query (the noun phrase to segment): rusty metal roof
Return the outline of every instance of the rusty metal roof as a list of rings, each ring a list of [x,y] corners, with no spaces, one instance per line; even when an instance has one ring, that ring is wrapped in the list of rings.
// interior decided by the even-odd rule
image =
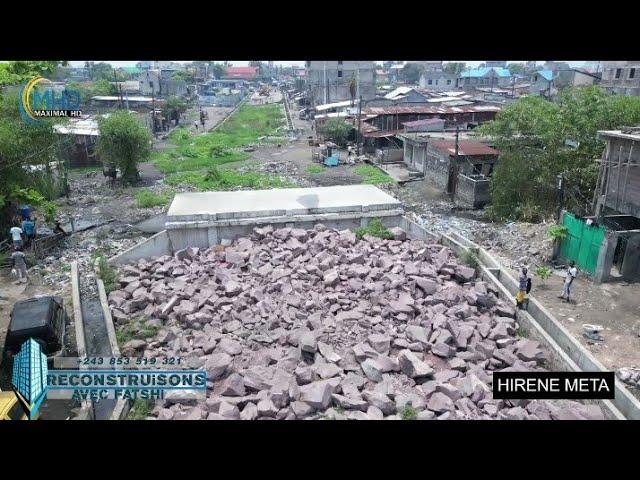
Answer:
[[[423,105],[421,106],[399,106],[377,107],[368,107],[363,109],[363,113],[380,115],[399,114],[457,114],[479,112],[497,112],[501,111],[501,108],[497,106],[485,105],[479,105],[455,107],[439,106],[429,106]]]
[[[480,142],[471,140],[459,140],[458,143],[459,148],[457,154],[466,156],[485,155],[498,155],[498,151]],[[429,144],[443,152],[455,155],[455,140],[438,139],[440,140],[431,140]]]

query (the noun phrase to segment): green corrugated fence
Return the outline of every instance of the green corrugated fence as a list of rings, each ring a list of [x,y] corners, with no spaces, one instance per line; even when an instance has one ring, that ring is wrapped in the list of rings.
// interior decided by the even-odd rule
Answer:
[[[562,241],[560,248],[560,256],[566,259],[575,261],[577,266],[582,270],[593,274],[596,268],[600,247],[605,235],[605,229],[600,226],[591,226],[586,224],[584,220],[576,218],[574,215],[567,212],[564,216],[563,221],[563,225],[567,227],[568,231],[567,238]]]

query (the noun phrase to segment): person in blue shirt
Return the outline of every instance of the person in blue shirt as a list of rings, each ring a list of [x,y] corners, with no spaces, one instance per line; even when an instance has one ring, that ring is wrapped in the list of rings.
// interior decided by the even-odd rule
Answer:
[[[22,229],[26,237],[27,243],[28,246],[31,242],[31,241],[35,239],[36,233],[35,227],[35,223],[33,220],[29,219],[25,219],[22,223]]]

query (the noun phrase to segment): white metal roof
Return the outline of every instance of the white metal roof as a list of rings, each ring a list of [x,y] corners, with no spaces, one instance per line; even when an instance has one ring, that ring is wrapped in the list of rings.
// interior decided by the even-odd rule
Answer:
[[[385,95],[385,98],[390,99],[396,99],[401,98],[411,91],[415,89],[411,87],[401,86],[402,87],[398,87],[394,90]]]
[[[351,100],[348,100],[339,102],[320,105],[316,106],[315,109],[317,111],[322,111],[329,110],[335,108],[347,107],[351,105]],[[359,102],[359,100],[355,98],[354,103],[354,104]]]
[[[142,102],[152,102],[153,99],[151,97],[137,96],[133,96],[123,95],[122,98],[123,101]],[[120,96],[94,96],[91,100],[106,101],[116,101],[120,100]]]

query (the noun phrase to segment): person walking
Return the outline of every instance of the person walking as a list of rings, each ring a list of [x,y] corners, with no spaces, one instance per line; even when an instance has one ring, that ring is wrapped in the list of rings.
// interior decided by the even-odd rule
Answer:
[[[198,131],[198,122],[196,121],[194,121],[194,126],[196,131]]]
[[[528,302],[527,295],[531,289],[531,279],[528,275],[528,269],[525,267],[523,267],[519,279],[519,288],[518,292],[516,296],[516,304],[519,309],[526,309],[526,305]]]
[[[23,243],[23,241],[22,237],[23,231],[20,227],[16,226],[15,226],[10,229],[10,233],[12,238],[13,244],[16,247],[22,247]]]
[[[570,304],[571,289],[573,281],[577,275],[577,269],[575,266],[575,262],[571,261],[566,273],[564,285],[562,294],[557,298],[565,299]]]
[[[27,275],[26,256],[20,247],[16,247],[11,255],[11,258],[13,263],[13,267],[16,271],[18,277],[18,281],[24,283],[28,282]]]
[[[21,226],[26,238],[25,246],[30,247],[31,243],[35,238],[35,221],[31,219],[27,219],[23,221]]]

